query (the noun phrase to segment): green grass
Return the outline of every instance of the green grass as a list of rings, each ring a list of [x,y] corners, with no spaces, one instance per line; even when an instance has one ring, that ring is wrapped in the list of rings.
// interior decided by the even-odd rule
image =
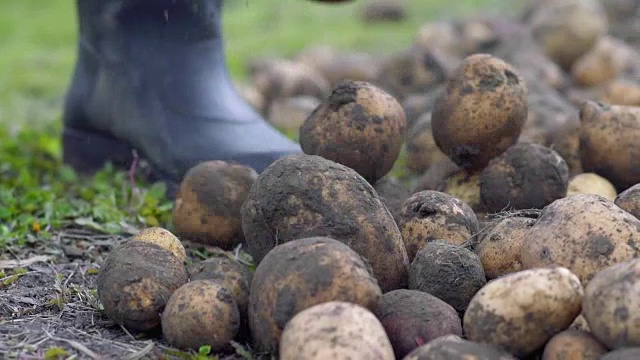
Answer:
[[[161,186],[132,189],[126,174],[107,168],[93,179],[78,179],[72,170],[62,166],[59,141],[61,105],[74,65],[77,35],[75,5],[74,0],[21,0],[3,2],[0,14],[0,169],[0,249],[7,244],[20,245],[48,237],[55,229],[72,224],[81,224],[106,232],[119,232],[130,227],[153,225],[168,225],[171,205],[165,198]],[[223,20],[228,64],[234,80],[240,82],[245,80],[245,66],[248,60],[263,56],[290,56],[310,45],[327,44],[342,48],[387,54],[409,45],[420,24],[430,20],[470,14],[475,11],[509,3],[503,0],[468,0],[448,1],[406,0],[410,15],[408,20],[399,24],[366,25],[358,21],[356,14],[362,0],[346,5],[323,4],[305,0],[228,0]]]

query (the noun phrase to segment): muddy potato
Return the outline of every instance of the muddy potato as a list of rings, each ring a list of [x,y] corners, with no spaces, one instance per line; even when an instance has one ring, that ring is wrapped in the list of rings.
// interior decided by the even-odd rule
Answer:
[[[393,217],[371,185],[355,171],[345,166],[315,155],[298,154],[281,158],[273,163],[259,175],[242,209],[242,222],[247,244],[247,251],[257,263],[277,244],[305,237],[320,236],[329,236],[348,245],[369,262],[382,289],[386,291],[405,286],[409,262],[403,240]]]
[[[526,120],[528,111],[526,86],[522,77],[516,69],[499,58],[486,54],[473,54],[464,60],[447,81],[446,90],[436,103],[432,115],[432,131],[434,139],[439,148],[459,166],[469,171],[479,170],[488,164],[491,159],[501,154],[517,141]]]
[[[569,176],[568,166],[563,158],[555,151],[542,145],[521,142],[509,148],[506,152],[495,158],[480,172],[480,194],[483,203],[489,212],[498,212],[508,209],[540,209],[556,200],[565,196],[567,191]]]
[[[544,53],[565,69],[569,70],[576,61],[594,47],[598,40],[607,34],[608,28],[607,16],[601,4],[595,0],[559,0],[557,1],[548,1],[538,6],[533,12],[528,22],[531,27],[534,38],[542,49]]]
[[[535,268],[553,265],[564,266],[577,275],[585,285],[597,272],[613,264],[629,260],[640,255],[640,221],[618,207],[612,202],[598,195],[586,194],[578,194],[558,200],[543,209],[535,224],[530,228],[526,235],[527,240],[522,248],[521,257],[523,268]]]
[[[517,360],[511,354],[499,348],[485,344],[469,341],[456,336],[446,335],[435,339],[424,345],[420,346],[403,358],[403,360]]]
[[[428,169],[431,165],[448,158],[438,147],[435,143],[431,129],[431,113],[425,113],[419,118],[414,126],[409,130],[406,146],[406,164],[407,168],[415,173],[422,173]]]
[[[415,290],[399,289],[384,294],[375,313],[377,317],[383,325],[393,347],[396,358],[400,359],[419,346],[441,336],[448,335],[462,336],[462,326],[460,317],[449,304],[428,293]]]
[[[475,214],[471,208],[462,201],[446,193],[429,190],[425,190],[414,194],[405,200],[398,214],[398,226],[404,241],[409,260],[412,262],[418,250],[431,241],[441,239],[456,245],[472,244],[475,236],[479,230],[478,222]]]
[[[211,351],[218,352],[230,348],[230,341],[234,339],[238,333],[240,326],[240,314],[235,300],[228,288],[218,282],[209,280],[192,280],[179,288],[171,295],[162,314],[162,330],[164,339],[170,345],[181,349],[197,351],[200,347],[206,345],[211,346]]]
[[[390,171],[398,157],[405,137],[406,121],[402,106],[396,99],[381,89],[367,82],[353,81],[344,81],[335,86],[329,97],[311,113],[300,128],[299,134],[302,150],[307,154],[320,156],[347,166],[355,170],[369,182],[374,183]]]
[[[322,360],[326,359],[347,360],[367,360],[371,359],[384,360],[395,360],[392,346],[382,325],[373,313],[368,309],[353,303],[337,301],[330,301],[310,307],[296,314],[287,324],[283,332],[279,347],[279,360]]]
[[[174,291],[188,281],[188,275],[184,264],[170,251],[155,244],[143,241],[127,241],[112,250],[101,267],[97,280],[97,295],[104,308],[105,315],[116,323],[133,332],[143,332],[158,328],[161,324],[161,314],[168,299]]]
[[[475,251],[479,256],[487,279],[493,279],[511,273],[517,272],[522,270],[522,265],[520,261],[520,256],[521,250],[526,239],[526,234],[529,228],[535,223],[535,219],[524,217],[508,217],[496,221],[484,234]]]
[[[611,350],[626,347],[640,347],[640,257],[632,260],[613,265],[597,273],[586,286],[583,304],[584,314],[594,336]]]
[[[580,313],[584,290],[577,276],[565,268],[558,267],[525,270],[507,275],[488,282],[472,299],[463,318],[463,328],[468,340],[489,344],[503,348],[517,357],[524,357],[539,349],[554,335],[567,328]]]
[[[591,87],[602,85],[617,78],[630,64],[630,60],[634,53],[631,47],[630,47],[622,41],[611,36],[607,35],[599,39],[590,51],[585,54],[574,63],[571,70],[572,75],[580,86]]]
[[[143,241],[153,243],[162,247],[170,251],[181,261],[186,261],[186,252],[181,242],[176,236],[166,229],[159,227],[149,227],[142,230],[132,237],[131,240]]]
[[[592,194],[599,195],[611,201],[614,201],[617,195],[616,189],[608,180],[603,177],[593,173],[583,173],[575,176],[570,180],[568,185],[567,196],[578,194]]]
[[[228,250],[233,248],[243,241],[240,213],[240,209],[257,174],[252,168],[243,165],[217,160],[202,162],[190,169],[182,180],[172,213],[172,221],[176,234],[182,238],[219,247]]]
[[[618,195],[615,199],[615,204],[622,209],[639,219],[640,219],[640,183],[631,187]]]
[[[543,353],[542,360],[563,360],[567,359],[584,360],[598,360],[601,356],[607,352],[606,348],[595,339],[589,332],[577,330],[564,330],[553,337],[546,345]]]
[[[419,250],[409,269],[409,289],[422,291],[430,294],[442,300],[453,307],[459,314],[463,314],[472,298],[486,283],[486,276],[479,256],[469,249],[440,240],[436,240],[425,245]]]
[[[346,245],[334,239],[323,237],[313,237],[295,240],[279,245],[270,251],[259,264],[255,272],[250,292],[249,303],[249,324],[252,336],[260,350],[276,352],[282,331],[289,320],[299,312],[314,305],[330,301],[347,301],[375,311],[382,294],[381,290],[369,266],[359,255]]]

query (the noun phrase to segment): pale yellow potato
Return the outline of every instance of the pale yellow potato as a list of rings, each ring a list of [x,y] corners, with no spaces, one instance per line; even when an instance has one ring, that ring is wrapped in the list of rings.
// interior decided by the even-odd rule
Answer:
[[[592,194],[599,195],[609,200],[614,201],[617,195],[617,192],[615,188],[606,178],[594,173],[583,173],[575,176],[569,181],[567,196],[579,194]]]
[[[131,238],[131,240],[150,242],[160,246],[170,251],[181,261],[186,261],[186,252],[184,247],[178,238],[172,232],[160,227],[151,227],[143,229]]]

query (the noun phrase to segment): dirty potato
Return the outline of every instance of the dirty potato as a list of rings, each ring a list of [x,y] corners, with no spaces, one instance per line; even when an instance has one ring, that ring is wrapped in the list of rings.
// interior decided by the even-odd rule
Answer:
[[[611,265],[640,256],[640,221],[618,207],[612,202],[598,195],[586,194],[578,194],[558,200],[543,209],[535,224],[528,230],[521,254],[521,261],[524,269],[555,265],[563,266],[571,270],[585,284],[599,271]]]
[[[640,183],[631,187],[618,195],[615,199],[615,204],[622,209],[634,216],[638,219],[640,219]]]
[[[420,346],[403,358],[403,360],[517,360],[512,355],[500,348],[486,344],[469,341],[453,335],[446,335],[435,339],[424,345]]]
[[[469,171],[481,170],[491,159],[501,154],[516,142],[527,118],[528,109],[527,100],[527,89],[523,78],[515,68],[501,59],[487,54],[475,54],[466,58],[448,79],[446,90],[437,102],[432,114],[432,131],[434,139],[439,148],[459,166]]]
[[[616,189],[606,178],[594,173],[583,173],[575,176],[569,181],[567,192],[567,196],[579,194],[592,194],[599,195],[611,201],[614,201],[617,195]]]
[[[176,234],[182,238],[219,247],[228,250],[233,248],[244,240],[241,223],[240,209],[247,196],[250,188],[257,175],[256,171],[247,166],[216,160],[202,162],[190,169],[182,180],[172,213],[172,221]]]
[[[323,237],[313,237],[290,241],[280,245],[271,250],[258,266],[255,272],[250,292],[249,303],[249,326],[257,347],[265,351],[277,351],[282,331],[289,320],[299,312],[314,305],[330,301],[345,301],[360,305],[373,311],[377,306],[382,294],[381,290],[368,265],[359,255],[346,245],[334,239]]]
[[[247,251],[257,263],[277,244],[305,237],[320,236],[329,236],[348,245],[369,262],[382,289],[386,291],[405,286],[409,262],[402,237],[392,216],[370,184],[353,170],[345,166],[318,156],[298,154],[281,158],[273,163],[259,175],[242,208],[242,224],[247,244]]]
[[[178,238],[168,230],[160,227],[151,227],[143,229],[131,238],[131,240],[144,241],[156,244],[170,251],[181,261],[186,261],[186,252],[184,247]]]
[[[398,157],[405,138],[406,126],[405,114],[401,105],[396,99],[380,88],[367,82],[345,80],[336,85],[330,95],[309,115],[300,128],[299,133],[301,149],[307,154],[320,156],[347,166],[355,170],[370,183],[374,183],[390,171]]]
[[[543,346],[551,337],[567,328],[580,313],[584,290],[577,276],[565,268],[557,267],[525,270],[507,275],[490,281],[471,300],[463,319],[463,328],[468,340],[484,343],[503,348],[519,358],[525,357]]]
[[[382,324],[370,310],[357,304],[339,301],[330,301],[307,308],[295,315],[287,324],[282,334],[282,338],[279,345],[279,360],[323,360],[327,359],[344,360],[395,360],[392,346]]]
[[[97,280],[97,295],[104,308],[104,313],[116,323],[123,326],[130,331],[139,332],[153,330],[161,325],[161,314],[168,299],[174,291],[188,281],[188,275],[184,264],[170,251],[153,243],[142,241],[127,241],[112,250],[101,267]]]
[[[597,360],[602,355],[607,352],[606,348],[594,338],[592,334],[588,332],[579,330],[564,330],[549,340],[544,349],[542,360],[563,360],[567,359],[586,360]]]

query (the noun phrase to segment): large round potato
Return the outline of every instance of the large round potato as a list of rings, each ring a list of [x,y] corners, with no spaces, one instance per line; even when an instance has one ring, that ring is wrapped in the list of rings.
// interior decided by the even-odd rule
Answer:
[[[521,250],[526,239],[526,234],[530,227],[535,223],[535,219],[524,217],[508,217],[496,221],[484,234],[475,250],[480,257],[485,274],[488,279],[493,279],[497,277],[522,270],[522,265],[520,259]]]
[[[382,325],[373,313],[368,309],[353,303],[338,301],[330,301],[310,307],[296,314],[287,324],[282,334],[282,338],[279,345],[279,360],[323,360],[327,359],[344,360],[395,360],[392,346]]]
[[[544,345],[552,336],[567,328],[580,313],[584,290],[577,276],[564,267],[554,267],[525,270],[492,280],[477,293],[471,301],[464,316],[463,325],[466,336],[469,340],[489,344],[503,348],[518,357],[527,356]]]
[[[585,288],[585,294],[583,304],[584,314],[594,336],[609,348],[614,349],[625,347],[640,347],[640,257],[630,261],[616,264],[598,272]]]
[[[599,271],[618,262],[622,262],[640,256],[640,221],[616,206],[613,202],[597,195],[587,194],[580,194],[557,200],[543,209],[537,221],[526,234],[526,241],[521,250],[521,263],[525,269],[557,265],[567,267],[579,277],[584,285]]]
[[[314,305],[330,301],[345,301],[360,305],[374,311],[382,295],[381,290],[368,265],[359,255],[346,245],[334,239],[323,237],[314,237],[295,240],[279,245],[270,251],[256,268],[250,292],[249,303],[249,328],[258,349],[266,351],[277,351],[282,331],[289,320],[299,312]]]
[[[242,224],[247,244],[247,251],[257,263],[277,244],[305,237],[329,236],[348,245],[369,262],[378,281],[384,292],[406,286],[409,261],[400,232],[392,216],[370,184],[353,170],[345,166],[315,155],[298,154],[281,158],[273,163],[259,175],[242,208]]]
[[[615,204],[622,209],[640,219],[640,183],[629,188],[623,192],[618,195],[615,199]]]
[[[528,114],[527,91],[524,79],[515,68],[501,59],[487,54],[474,54],[464,60],[447,81],[446,90],[436,103],[432,115],[432,129],[433,137],[438,147],[458,165],[463,168],[472,171],[481,169],[488,164],[491,159],[501,154],[514,144],[520,135]]]

